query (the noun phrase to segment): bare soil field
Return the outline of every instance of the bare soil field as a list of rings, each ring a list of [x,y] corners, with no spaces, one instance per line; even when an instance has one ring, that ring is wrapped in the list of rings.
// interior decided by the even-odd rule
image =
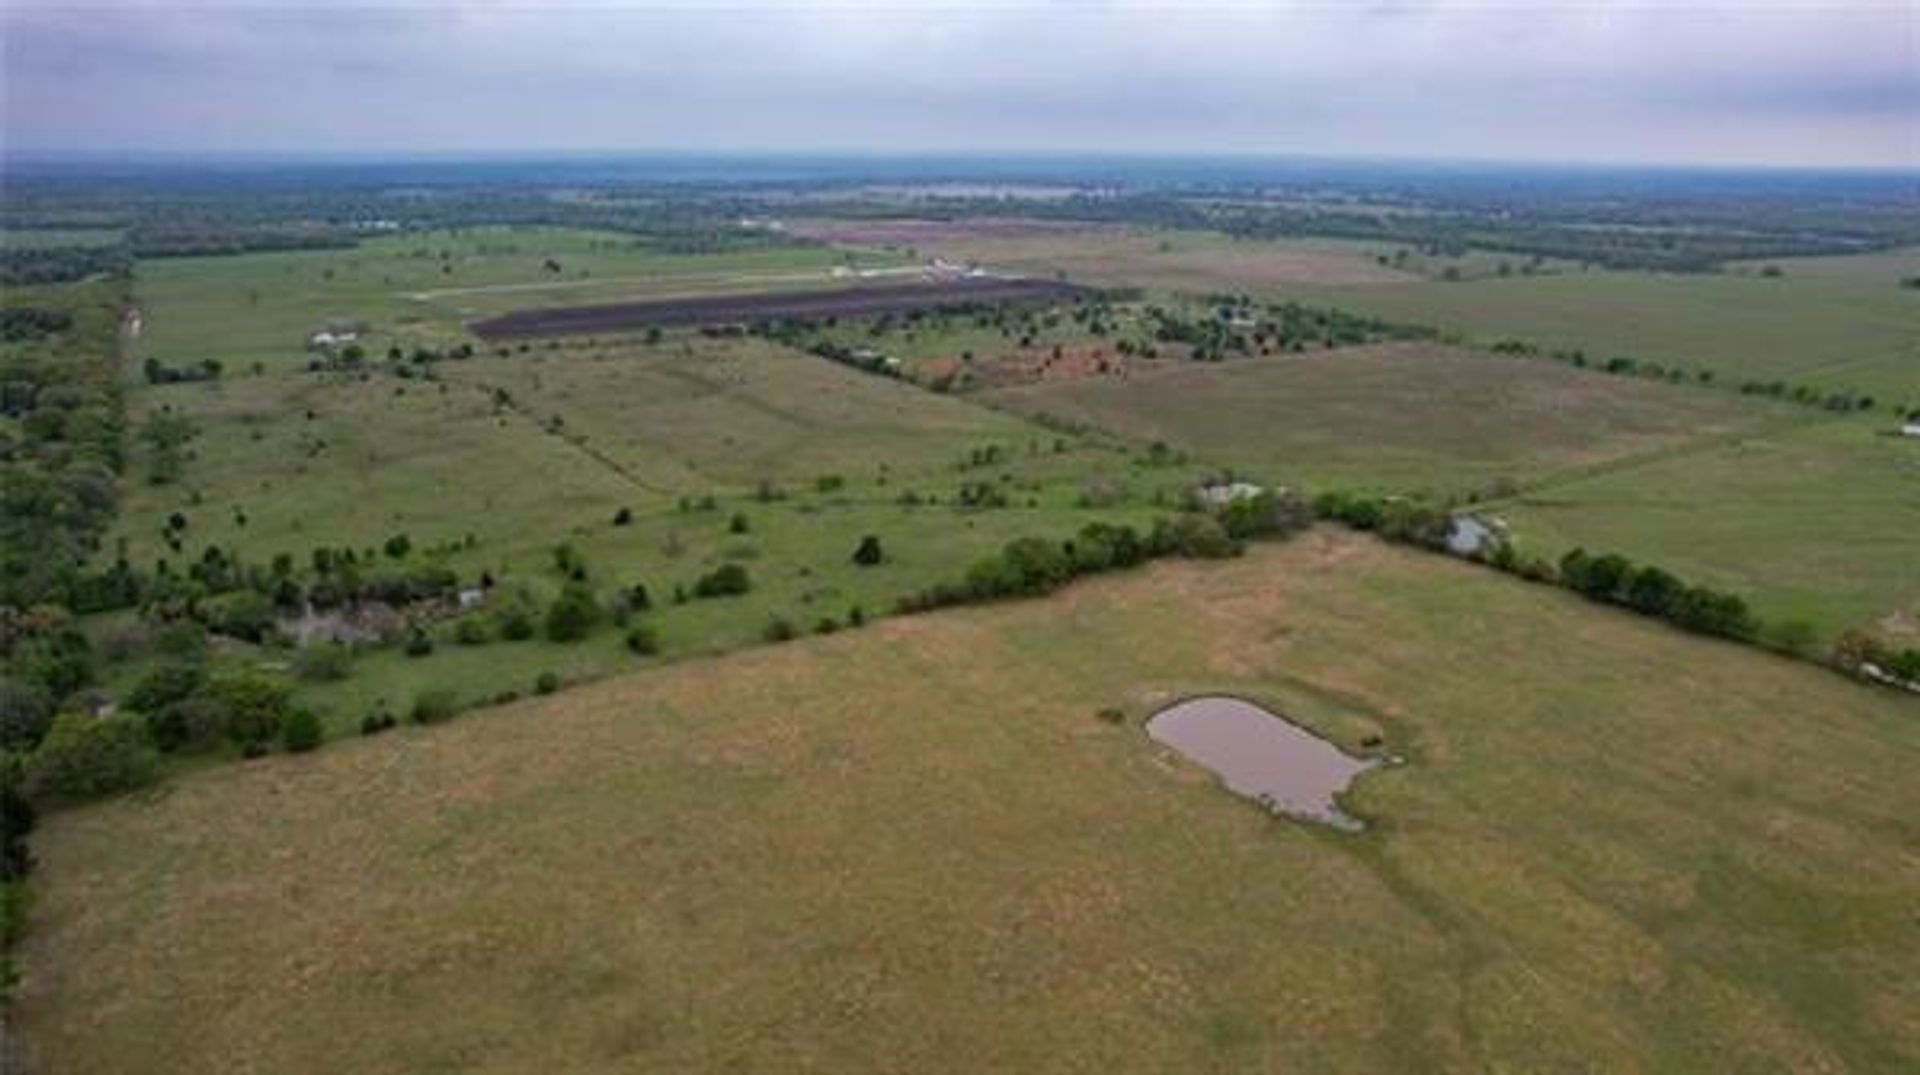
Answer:
[[[970,277],[948,281],[929,281],[816,291],[787,291],[734,296],[710,296],[643,302],[525,310],[477,322],[470,327],[475,334],[489,340],[618,332],[645,328],[748,323],[767,320],[873,316],[914,310],[1026,301],[1060,301],[1086,294],[1085,289],[1061,281]]]

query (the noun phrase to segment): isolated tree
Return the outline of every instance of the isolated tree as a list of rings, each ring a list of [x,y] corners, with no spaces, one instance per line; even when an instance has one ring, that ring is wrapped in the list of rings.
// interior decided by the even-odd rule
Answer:
[[[296,708],[288,717],[282,734],[283,744],[289,753],[303,753],[312,750],[321,744],[324,734],[321,722],[314,712],[305,708]]]
[[[860,566],[875,566],[883,562],[884,554],[880,540],[876,535],[866,535],[861,540],[852,557],[853,563]]]
[[[599,622],[603,611],[589,587],[578,583],[571,583],[565,586],[549,608],[546,620],[546,632],[549,639],[558,642],[572,642],[585,637]]]

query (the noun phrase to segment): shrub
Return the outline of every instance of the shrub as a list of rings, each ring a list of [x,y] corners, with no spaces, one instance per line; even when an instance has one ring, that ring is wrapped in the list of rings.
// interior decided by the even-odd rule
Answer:
[[[1237,540],[1260,536],[1287,536],[1303,530],[1311,524],[1313,512],[1310,506],[1296,494],[1286,491],[1263,490],[1256,495],[1232,500],[1222,507],[1219,514],[1221,523],[1229,536]]]
[[[797,637],[797,631],[793,624],[782,616],[774,615],[767,623],[761,632],[763,640],[772,643],[785,642]]]
[[[628,649],[637,655],[646,656],[657,654],[660,648],[660,643],[656,631],[650,625],[642,624],[633,627],[627,633],[625,641]]]
[[[396,726],[397,721],[390,713],[380,712],[363,717],[360,723],[360,731],[362,735],[373,735],[390,729]]]
[[[498,615],[497,620],[500,636],[507,641],[524,641],[533,637],[535,630],[534,618],[527,609],[516,604],[502,609]]]
[[[440,722],[450,718],[457,712],[457,706],[453,693],[449,690],[442,688],[432,688],[420,691],[415,697],[410,713],[413,722],[422,725]]]
[[[819,618],[816,622],[814,629],[816,634],[826,635],[836,633],[840,628],[840,624],[833,618],[828,616]]]
[[[556,672],[550,670],[539,673],[535,680],[534,687],[535,694],[548,695],[557,691],[560,685],[560,679]]]
[[[150,737],[161,751],[170,752],[192,748],[203,748],[220,740],[226,733],[226,708],[214,699],[197,695],[176,701],[148,715],[147,724]]]
[[[434,649],[434,642],[426,632],[417,629],[412,632],[404,646],[404,652],[406,656],[416,658],[430,655]]]
[[[227,595],[214,603],[207,613],[208,620],[213,629],[222,634],[256,643],[263,641],[273,631],[275,610],[271,600],[265,595],[249,590]]]
[[[1150,544],[1157,550],[1190,558],[1213,559],[1238,555],[1240,548],[1217,519],[1207,514],[1189,512],[1157,523]]]
[[[602,610],[589,587],[580,583],[568,583],[561,591],[549,608],[545,624],[547,637],[556,642],[571,642],[584,638],[600,621]]]
[[[750,523],[745,513],[735,513],[729,521],[729,532],[735,534],[744,534],[750,531]]]
[[[453,633],[454,639],[458,644],[470,646],[485,644],[490,637],[486,623],[480,616],[465,616],[456,622]]]
[[[184,660],[200,661],[205,658],[207,646],[206,632],[200,624],[191,620],[184,620],[169,625],[158,632],[154,640],[154,649],[158,655]]]
[[[283,729],[283,744],[288,753],[303,753],[312,750],[320,745],[324,735],[321,722],[315,713],[305,708],[296,708],[289,714]]]
[[[328,642],[305,647],[294,653],[293,664],[295,675],[301,679],[312,682],[325,682],[343,680],[350,674],[353,654],[350,648],[338,642]]]
[[[225,735],[244,749],[263,747],[279,736],[289,710],[289,691],[287,687],[271,679],[251,673],[235,673],[210,680],[200,696],[220,707]]]
[[[23,878],[31,871],[34,861],[26,839],[37,823],[37,813],[26,795],[24,757],[14,753],[0,753],[0,882],[14,882]],[[0,920],[0,952],[4,952],[11,937],[9,923]],[[4,979],[0,979],[0,997],[4,997]],[[0,913],[11,913],[8,908],[0,907]]]
[[[847,618],[847,622],[850,627],[860,627],[864,625],[866,621],[866,614],[861,606],[856,605],[850,609]]]
[[[745,567],[736,563],[727,563],[698,578],[693,586],[693,595],[702,598],[709,598],[740,595],[749,592],[752,586],[750,575]]]
[[[99,718],[71,712],[58,715],[28,761],[27,786],[32,794],[85,799],[145,786],[158,776],[158,759],[140,723],[128,717]]]
[[[11,678],[0,679],[0,750],[26,750],[39,742],[52,722],[55,703],[51,694],[42,684]]]
[[[611,523],[617,527],[623,527],[629,525],[632,520],[632,513],[630,509],[626,507],[621,507],[615,514]]]
[[[876,566],[883,562],[884,554],[879,538],[875,535],[866,535],[861,540],[852,557],[852,563],[861,566]]]
[[[1669,618],[1683,628],[1700,633],[1739,640],[1751,639],[1756,629],[1754,620],[1747,605],[1741,597],[1695,585],[1683,591],[1676,599]]]

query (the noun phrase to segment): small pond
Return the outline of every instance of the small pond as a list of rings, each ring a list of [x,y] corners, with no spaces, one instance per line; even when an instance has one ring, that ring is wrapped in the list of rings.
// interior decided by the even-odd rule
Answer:
[[[1280,813],[1354,832],[1364,824],[1340,810],[1334,798],[1358,775],[1380,764],[1378,760],[1350,757],[1331,743],[1248,701],[1228,696],[1203,696],[1182,701],[1157,713],[1145,723],[1148,736],[1216,774],[1230,790],[1249,797]]]

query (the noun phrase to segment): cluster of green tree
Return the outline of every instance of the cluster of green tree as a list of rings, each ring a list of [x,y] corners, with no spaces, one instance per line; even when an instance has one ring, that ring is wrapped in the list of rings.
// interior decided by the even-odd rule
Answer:
[[[147,357],[141,365],[147,383],[155,385],[199,382],[217,380],[224,374],[223,364],[216,359],[209,358],[196,363],[178,366],[169,365],[154,357]]]
[[[1601,360],[1593,360],[1581,349],[1547,349],[1525,340],[1505,338],[1490,344],[1492,353],[1521,357],[1543,357],[1578,368],[1594,370],[1613,375],[1663,381],[1674,384],[1716,385],[1720,383],[1715,371],[1704,368],[1693,369],[1625,356],[1616,356]],[[1825,390],[1806,385],[1790,385],[1784,381],[1746,380],[1736,387],[1741,394],[1767,397],[1842,413],[1872,410],[1877,402],[1873,396],[1843,391]]]
[[[1619,555],[1592,555],[1576,548],[1557,564],[1520,557],[1509,544],[1496,540],[1475,552],[1475,559],[1537,583],[1563,585],[1587,599],[1661,618],[1687,631],[1752,642],[1759,637],[1759,621],[1737,595],[1702,585],[1690,585],[1654,564],[1637,564]],[[1448,539],[1453,533],[1453,511],[1400,497],[1371,497],[1354,493],[1325,493],[1313,501],[1314,514],[1387,539],[1438,551],[1448,551]]]
[[[1090,335],[1101,337],[1114,332],[1116,321],[1110,295],[1095,293],[1062,305],[1042,301],[985,303],[917,309],[901,313],[849,319],[868,340],[881,340],[895,334],[940,333],[970,324],[975,328],[996,330],[1001,337],[1024,348],[1033,346],[1044,332],[1061,328],[1070,320]],[[895,374],[897,369],[872,347],[848,344],[826,335],[848,324],[835,316],[818,319],[794,319],[754,324],[744,330],[872,373]]]
[[[1472,556],[1498,569],[1538,582],[1561,585],[1593,601],[1621,606],[1646,615],[1664,619],[1690,631],[1750,642],[1758,637],[1759,624],[1741,597],[1707,587],[1687,584],[1669,572],[1651,565],[1637,565],[1617,554],[1594,556],[1579,548],[1568,553],[1558,565],[1520,557],[1507,542],[1493,538]],[[1358,530],[1373,532],[1390,541],[1446,552],[1456,524],[1453,513],[1445,507],[1403,498],[1386,498],[1331,491],[1313,500],[1314,514]]]
[[[123,281],[103,281],[64,291],[70,327],[43,337],[0,344],[0,413],[9,419],[0,438],[0,606],[22,609],[45,603],[71,605],[87,559],[95,553],[117,509],[117,476],[125,464],[124,410],[117,358],[117,330],[126,288]]]
[[[1741,383],[1739,390],[1742,394],[1763,396],[1840,413],[1872,410],[1877,403],[1873,396],[1842,391],[1822,390],[1813,386],[1803,384],[1790,386],[1781,380],[1767,381],[1749,380]]]
[[[246,253],[352,248],[358,244],[358,236],[350,230],[326,225],[304,226],[294,223],[240,226],[209,224],[148,222],[137,225],[130,234],[132,253],[137,258],[153,258],[234,255]]]
[[[0,343],[39,340],[55,334],[67,331],[73,327],[72,315],[65,311],[38,308],[29,306],[0,308]]]
[[[125,246],[76,246],[0,248],[0,285],[19,286],[72,282],[103,274],[123,275],[132,267],[132,255]]]
[[[1084,194],[1021,204],[1022,215],[1046,219],[1216,231],[1247,239],[1323,236],[1378,241],[1450,255],[1476,249],[1622,269],[1716,271],[1728,260],[1852,253],[1920,242],[1920,224],[1911,211],[1910,196],[1886,186],[1844,191],[1836,184],[1760,189],[1674,177],[1670,183],[1639,177],[1630,182],[1597,177],[1590,182],[1567,176],[1389,176],[1379,175],[1318,176],[1291,185],[1277,177],[1187,176],[1168,184],[1143,184],[1135,177],[1125,193]],[[881,198],[835,204],[835,215],[959,219],[1007,216],[1004,198],[921,198],[906,204]]]
[[[1220,295],[1209,298],[1207,314],[1195,315],[1157,305],[1146,308],[1155,341],[1187,345],[1195,361],[1219,361],[1231,353],[1245,355],[1303,351],[1309,346],[1331,348],[1391,340],[1432,339],[1439,333],[1431,327],[1398,323],[1327,307],[1310,306],[1292,302],[1259,305],[1248,295]]]
[[[951,606],[1050,593],[1078,577],[1130,568],[1157,558],[1217,559],[1239,555],[1248,539],[1289,536],[1311,524],[1311,510],[1292,494],[1267,492],[1230,503],[1216,511],[1194,510],[1159,519],[1145,534],[1128,525],[1096,522],[1085,525],[1074,537],[1059,541],[1035,537],[1020,538],[1006,544],[998,553],[975,562],[960,582],[938,584],[899,600],[898,610],[907,614]]]
[[[1216,229],[1238,237],[1264,239],[1324,236],[1435,247],[1462,252],[1472,249],[1563,260],[1607,268],[1684,272],[1716,272],[1724,262],[1740,259],[1849,253],[1861,249],[1856,238],[1782,233],[1759,234],[1730,227],[1712,232],[1689,227],[1631,226],[1605,227],[1553,215],[1458,211],[1423,214],[1380,213],[1266,206],[1221,211],[1210,223]]]
[[[140,440],[147,450],[148,474],[150,483],[157,485],[171,484],[178,481],[184,472],[187,459],[187,447],[198,435],[199,427],[183,415],[164,406],[148,414],[139,431]]]
[[[1592,555],[1577,547],[1563,556],[1557,568],[1560,584],[1593,601],[1622,606],[1648,616],[1665,619],[1688,631],[1744,641],[1756,639],[1759,625],[1743,599],[1736,595],[1698,585],[1688,585],[1669,572],[1651,565],[1637,565],[1617,554]]]
[[[343,182],[340,175],[295,168],[247,175],[185,172],[96,176],[21,177],[11,190],[2,224],[9,227],[53,227],[52,221],[87,221],[84,226],[125,228],[130,246],[114,247],[122,258],[347,247],[369,236],[431,230],[505,226],[565,227],[627,234],[632,245],[665,253],[694,254],[809,244],[783,230],[752,225],[750,219],[773,211],[765,201],[726,190],[680,183],[637,183],[613,188],[597,187],[593,197],[555,197],[558,187],[578,189],[574,178],[553,187],[534,176],[511,174],[478,178],[472,173],[415,184],[398,168],[393,180]],[[396,185],[410,188],[402,198],[391,193]]]
[[[1897,647],[1865,631],[1853,630],[1844,633],[1836,642],[1830,659],[1836,667],[1862,678],[1920,691],[1920,647]]]

